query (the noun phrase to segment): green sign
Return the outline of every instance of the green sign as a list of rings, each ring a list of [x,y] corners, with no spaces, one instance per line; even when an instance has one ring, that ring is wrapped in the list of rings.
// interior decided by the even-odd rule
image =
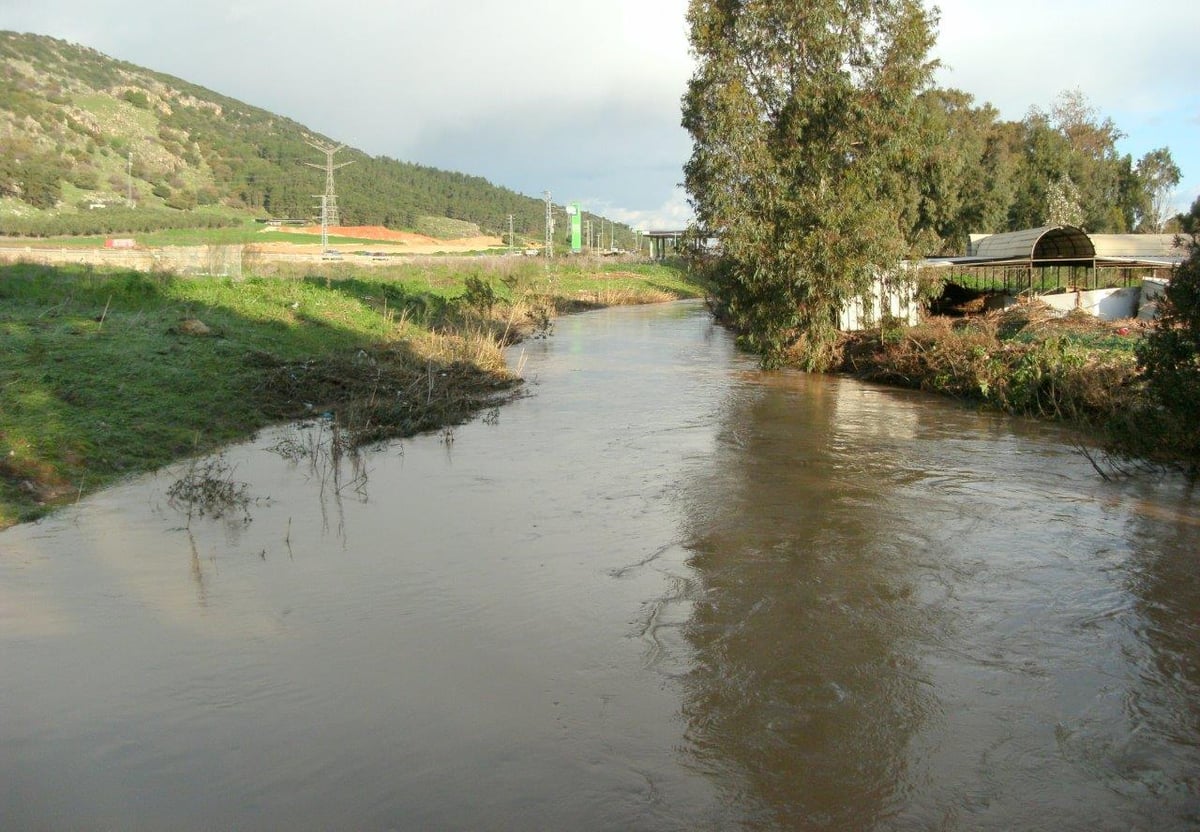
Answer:
[[[582,250],[582,211],[579,203],[572,203],[567,209],[571,219],[571,249],[572,253],[580,253]]]

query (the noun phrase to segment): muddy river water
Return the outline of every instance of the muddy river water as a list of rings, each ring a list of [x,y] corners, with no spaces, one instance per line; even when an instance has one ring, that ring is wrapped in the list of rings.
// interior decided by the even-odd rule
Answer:
[[[251,519],[187,517],[168,497],[182,465],[107,491],[38,523],[0,532],[0,829],[558,829],[585,830],[780,829],[1191,829],[1200,824],[1200,495],[1174,477],[1103,482],[1061,429],[972,411],[934,398],[831,378],[759,373],[697,304],[595,311],[558,321],[554,337],[516,348],[532,394],[457,430],[371,448],[358,467],[325,454],[326,423],[280,428],[224,453],[234,479],[249,485]]]

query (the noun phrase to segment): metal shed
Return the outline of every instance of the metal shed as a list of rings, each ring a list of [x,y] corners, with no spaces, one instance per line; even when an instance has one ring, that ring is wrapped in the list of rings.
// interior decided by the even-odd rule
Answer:
[[[1073,263],[1083,263],[1095,257],[1096,251],[1092,241],[1083,229],[1072,226],[1045,226],[1037,228],[987,236],[978,242],[977,256],[993,260],[1020,260],[1035,263],[1043,262],[1058,265]]]
[[[1088,234],[1096,250],[1096,257],[1100,259],[1118,258],[1179,259],[1186,253],[1176,244],[1180,236],[1171,234]]]
[[[963,274],[964,282],[977,289],[1038,293],[1067,288],[1096,288],[1139,285],[1144,277],[1168,277],[1173,268],[1185,258],[1186,250],[1175,246],[1174,235],[1118,234],[1091,235],[1076,226],[1057,225],[991,235],[973,235],[968,256],[942,259]]]

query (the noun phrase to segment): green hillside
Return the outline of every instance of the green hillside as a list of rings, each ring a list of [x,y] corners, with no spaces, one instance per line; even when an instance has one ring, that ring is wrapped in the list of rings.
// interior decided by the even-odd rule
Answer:
[[[313,218],[317,212],[313,195],[324,190],[324,172],[304,164],[325,162],[309,141],[338,145],[341,140],[314,133],[298,123],[177,78],[105,56],[94,50],[45,36],[0,31],[0,234],[75,234],[230,225],[256,218]],[[348,146],[337,154],[336,163],[354,162],[336,173],[342,225],[379,225],[443,236],[460,236],[507,231],[507,216],[513,215],[516,235],[538,240],[543,238],[545,211],[542,201],[498,186],[480,177],[365,154]],[[629,239],[630,229],[617,225],[618,242]],[[137,210],[126,209],[131,193]]]

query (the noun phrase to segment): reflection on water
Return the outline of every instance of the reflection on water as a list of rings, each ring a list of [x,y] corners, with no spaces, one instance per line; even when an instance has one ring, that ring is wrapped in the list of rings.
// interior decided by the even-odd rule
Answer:
[[[1179,484],[1102,484],[1061,444],[1044,441],[1050,430],[948,408],[909,394],[877,391],[844,381],[784,374],[730,392],[713,464],[690,484],[686,499],[696,611],[685,632],[696,653],[684,689],[690,755],[734,799],[748,803],[750,828],[1143,828],[1184,828],[1200,820],[1200,678],[1200,585],[1194,563],[1199,537],[1193,494]]]
[[[281,428],[224,455],[251,497],[249,523],[184,517],[167,493],[186,465],[112,489],[42,522],[0,535],[0,828],[251,829],[579,828],[584,829],[1184,829],[1200,824],[1200,528],[1195,494],[1177,480],[1102,483],[1059,429],[966,411],[933,399],[834,379],[756,372],[695,304],[591,313],[559,321],[555,338],[524,347],[533,394],[472,425],[351,455],[327,422]]]
[[[345,538],[345,513],[344,500],[348,497],[362,504],[368,503],[369,467],[363,448],[354,444],[353,433],[343,429],[330,418],[281,428],[278,440],[268,449],[292,465],[293,471],[316,484],[317,504],[320,510],[323,532],[330,532],[330,512],[335,514],[337,537]],[[290,520],[289,535],[285,539],[290,548]]]
[[[879,439],[908,440],[916,417],[900,402],[884,421],[864,420],[857,403],[861,391],[799,376],[785,376],[765,385],[747,385],[731,394],[713,464],[690,485],[687,497],[691,562],[700,576],[695,611],[686,633],[696,657],[684,687],[691,748],[701,767],[751,799],[758,826],[802,824],[835,828],[869,828],[902,803],[909,742],[937,709],[937,702],[912,645],[937,614],[920,599],[921,560],[913,556],[909,518],[885,497],[907,473],[893,449]]]
[[[1143,683],[1129,691],[1121,709],[1140,737],[1136,744],[1121,735],[1110,740],[1120,753],[1114,761],[1122,789],[1136,793],[1145,790],[1169,803],[1189,806],[1192,821],[1200,825],[1200,766],[1196,752],[1200,737],[1200,574],[1197,558],[1197,528],[1200,523],[1193,494],[1189,494],[1172,507],[1175,515],[1153,519],[1151,513],[1133,515],[1128,521],[1128,535],[1142,543],[1123,571],[1124,587],[1132,601],[1130,623],[1139,645],[1150,651],[1148,656],[1137,655],[1138,673]]]

